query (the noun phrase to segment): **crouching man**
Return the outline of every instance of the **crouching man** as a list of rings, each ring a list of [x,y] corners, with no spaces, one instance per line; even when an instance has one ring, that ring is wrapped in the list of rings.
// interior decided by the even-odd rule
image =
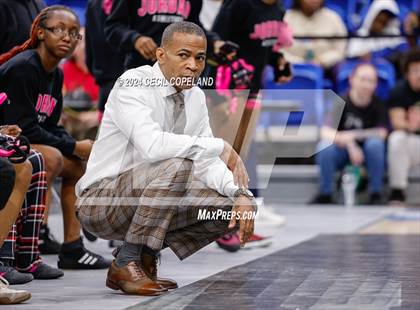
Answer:
[[[194,85],[204,68],[207,44],[205,34],[199,26],[189,22],[170,24],[164,31],[161,44],[156,53],[157,62],[152,66],[143,66],[129,70],[122,75],[114,86],[107,103],[98,139],[94,144],[88,163],[86,173],[77,184],[78,204],[78,216],[83,227],[92,233],[104,239],[124,240],[123,246],[117,251],[115,259],[108,271],[107,286],[113,289],[120,289],[126,293],[142,295],[158,295],[178,285],[175,281],[157,277],[156,257],[161,249],[168,247],[182,260],[227,233],[239,229],[242,247],[253,233],[254,219],[248,214],[256,211],[255,201],[248,187],[248,175],[241,159],[227,142],[213,137],[210,127],[204,92]],[[245,216],[235,216],[230,219],[199,219],[198,214],[204,210],[215,213],[218,209]]]

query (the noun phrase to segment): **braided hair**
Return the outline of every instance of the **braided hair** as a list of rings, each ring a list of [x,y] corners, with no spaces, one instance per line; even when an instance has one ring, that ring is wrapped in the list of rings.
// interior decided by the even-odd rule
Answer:
[[[59,5],[54,5],[45,8],[40,12],[34,20],[31,27],[30,38],[22,44],[13,48],[7,52],[0,55],[0,65],[1,65],[18,54],[26,50],[36,48],[39,46],[39,41],[37,33],[38,29],[46,26],[46,22],[50,17],[53,12],[58,11],[66,11],[74,15],[78,23],[80,24],[79,18],[76,13],[67,6]]]

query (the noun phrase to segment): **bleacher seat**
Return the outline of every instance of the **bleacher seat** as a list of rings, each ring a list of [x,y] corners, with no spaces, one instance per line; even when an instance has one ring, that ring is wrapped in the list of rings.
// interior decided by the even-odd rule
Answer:
[[[388,97],[390,91],[394,86],[396,81],[396,77],[395,70],[392,64],[384,60],[381,60],[373,63],[377,70],[379,79],[378,87],[376,93],[377,96],[384,100]],[[336,78],[336,90],[338,94],[343,94],[348,90],[349,84],[349,77],[356,66],[362,62],[359,61],[348,61],[340,64]]]
[[[292,73],[293,71],[293,79],[289,83],[283,84],[278,84],[274,82],[274,75],[273,68],[269,66],[266,69],[264,76],[264,88],[267,89],[323,89],[323,71],[322,67],[316,65],[310,64],[293,64]]]
[[[330,9],[336,12],[340,16],[347,27],[349,30],[352,26],[352,22],[356,11],[356,6],[357,0],[326,0],[325,2],[325,6]]]
[[[87,4],[87,0],[46,0],[46,4],[50,6],[51,5],[64,5],[69,7],[73,10],[75,11],[79,18],[81,25],[84,26],[85,22],[85,13]]]
[[[290,107],[292,102],[297,105],[290,109],[298,111],[304,111],[306,121],[310,115],[312,120],[311,123],[317,123],[322,113],[323,105],[322,100],[323,96],[323,77],[324,73],[322,67],[310,64],[294,64],[292,70],[293,74],[293,78],[289,83],[283,84],[278,84],[274,82],[274,74],[272,66],[267,66],[264,73],[263,84],[263,109],[264,111],[264,104],[277,104],[280,111],[283,104]],[[260,118],[260,126],[264,128],[281,125],[290,125],[293,121],[290,117],[290,112],[287,107],[284,112],[284,106],[282,111],[277,112],[271,108],[269,112],[263,112]],[[295,90],[317,90],[313,92],[307,91],[290,91]],[[269,90],[287,90],[287,92],[271,91]],[[300,124],[301,119],[296,125]]]

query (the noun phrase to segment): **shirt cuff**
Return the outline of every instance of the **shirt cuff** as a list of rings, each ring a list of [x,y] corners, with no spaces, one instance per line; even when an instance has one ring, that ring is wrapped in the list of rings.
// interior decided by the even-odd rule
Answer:
[[[217,157],[221,155],[224,149],[224,143],[223,139],[217,138],[212,138],[202,137],[200,138],[199,139],[198,144],[204,148],[203,158],[208,158]]]
[[[230,181],[224,186],[223,191],[224,195],[233,199],[235,192],[240,188],[236,185],[235,185],[233,181]]]

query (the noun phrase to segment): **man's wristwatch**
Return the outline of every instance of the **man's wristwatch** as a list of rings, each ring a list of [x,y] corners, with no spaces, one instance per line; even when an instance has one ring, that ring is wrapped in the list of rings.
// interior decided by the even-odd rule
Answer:
[[[234,193],[234,196],[235,198],[241,196],[239,195],[243,195],[249,198],[254,198],[254,196],[252,192],[248,189],[242,188],[237,189]]]

